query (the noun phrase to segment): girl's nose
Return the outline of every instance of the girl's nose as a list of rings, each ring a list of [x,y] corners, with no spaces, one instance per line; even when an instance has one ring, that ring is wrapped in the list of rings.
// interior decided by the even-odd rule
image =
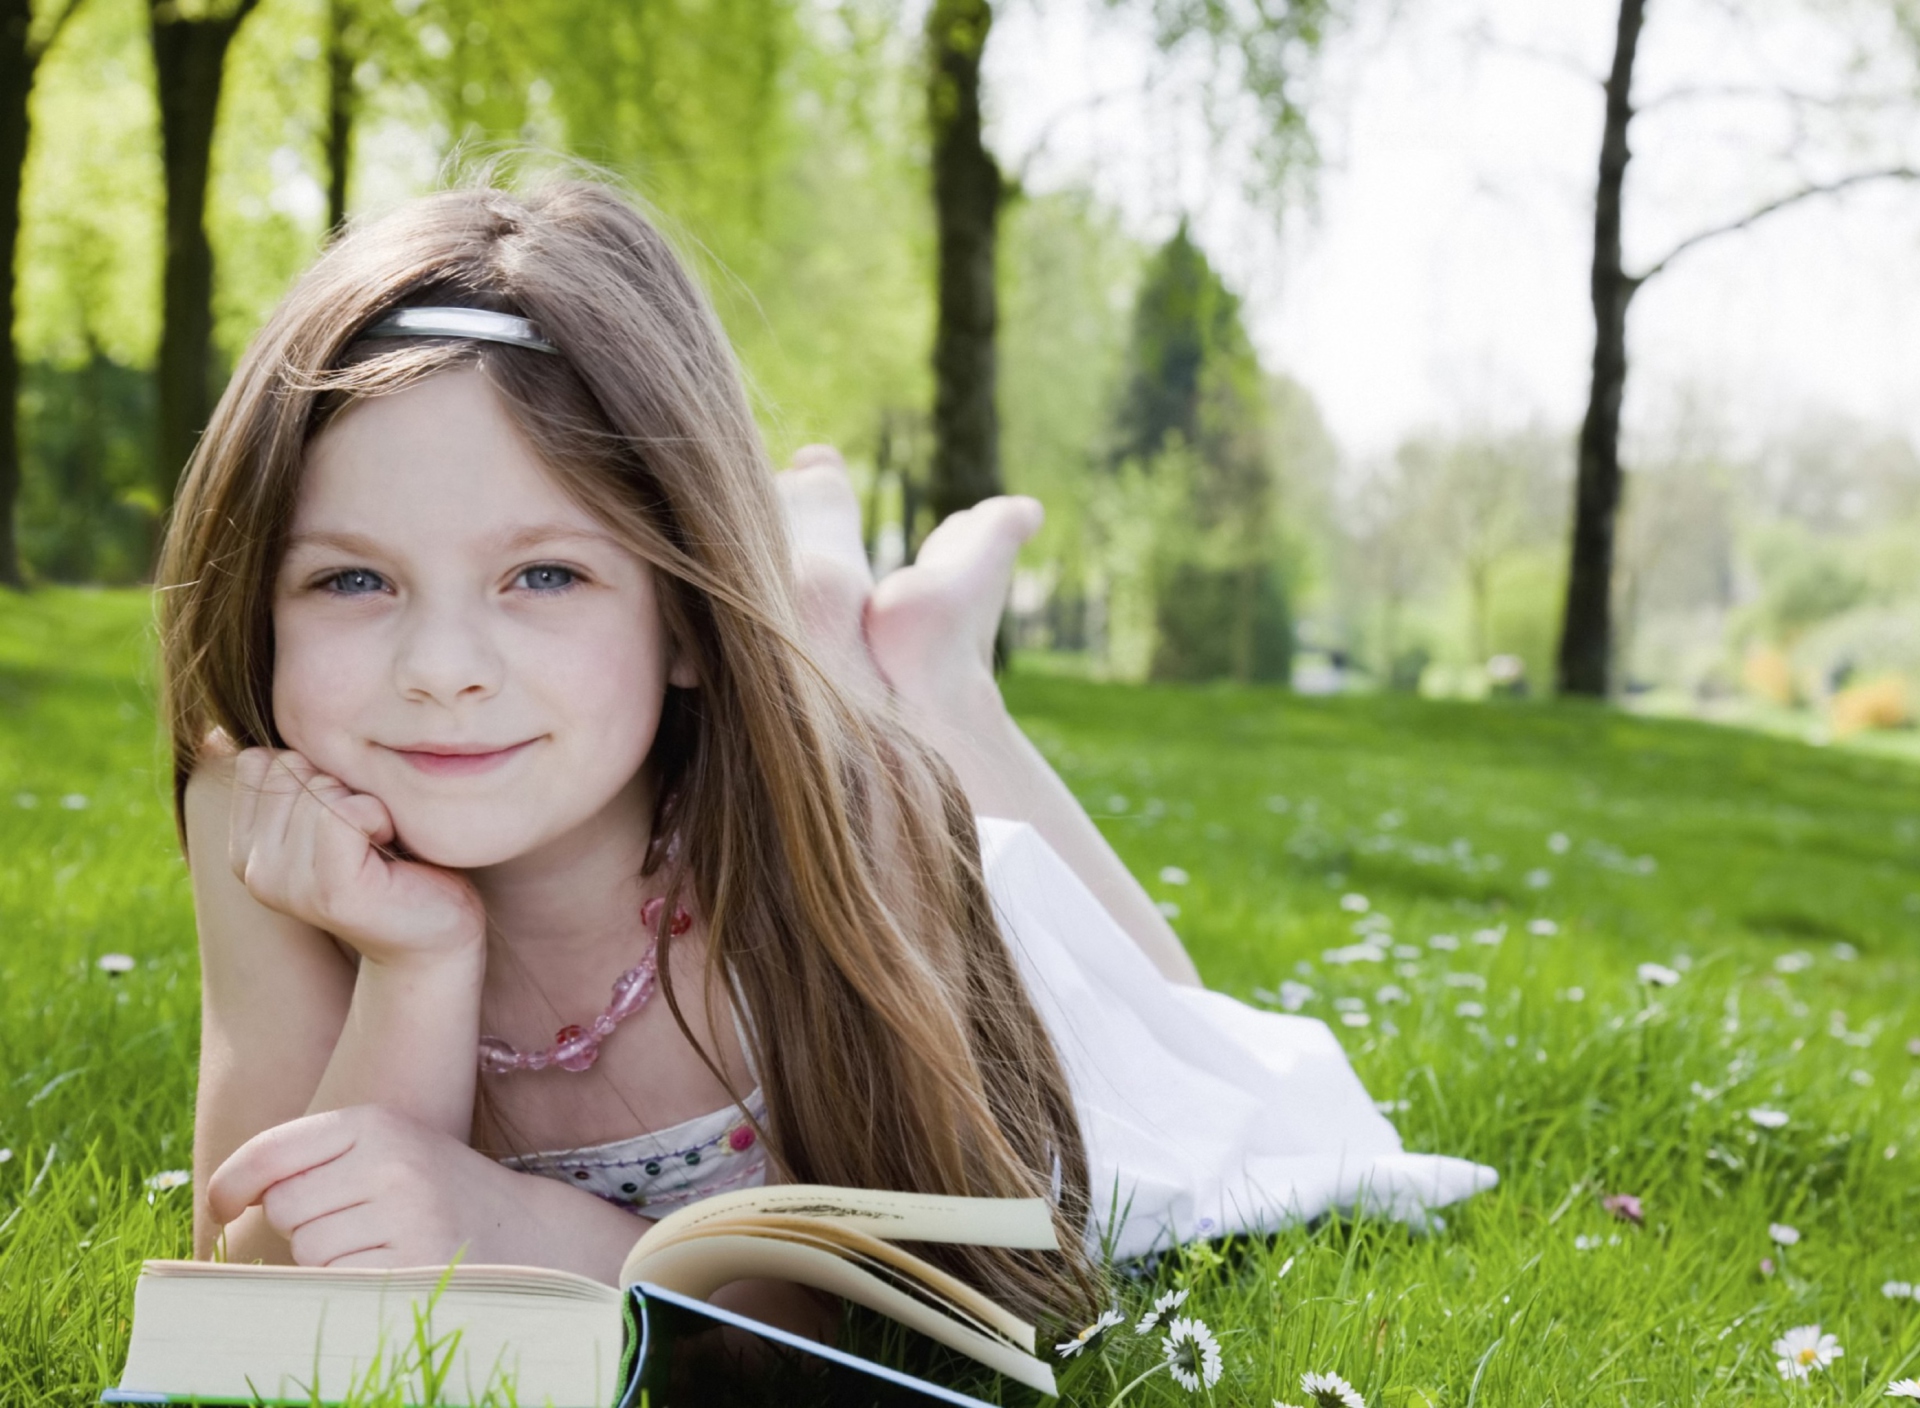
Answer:
[[[497,693],[504,674],[504,659],[481,609],[453,603],[436,603],[422,599],[408,612],[396,644],[394,664],[395,686],[406,698],[450,705],[458,701],[471,702]]]

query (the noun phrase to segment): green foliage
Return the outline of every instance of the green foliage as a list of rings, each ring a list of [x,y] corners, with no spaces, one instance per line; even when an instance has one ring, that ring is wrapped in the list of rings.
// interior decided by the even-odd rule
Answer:
[[[1411,1146],[1489,1161],[1503,1181],[1423,1238],[1375,1220],[1340,1220],[1175,1255],[1116,1295],[1133,1314],[1172,1285],[1220,1338],[1227,1372],[1212,1403],[1300,1402],[1300,1374],[1332,1370],[1384,1405],[1693,1403],[1705,1408],[1811,1399],[1864,1406],[1920,1362],[1920,1305],[1883,1298],[1881,1282],[1920,1280],[1909,1229],[1920,1216],[1920,1069],[1905,1044],[1920,1034],[1920,775],[1899,764],[1739,733],[1553,705],[1468,706],[1392,697],[1306,701],[1271,690],[1101,687],[1029,677],[1015,666],[1008,702],[1156,898],[1180,906],[1175,922],[1212,985],[1258,1003],[1289,979],[1313,989],[1303,1014],[1327,1019]],[[0,933],[0,1271],[0,1401],[80,1407],[119,1376],[138,1262],[188,1253],[190,1190],[146,1189],[148,1176],[189,1164],[199,998],[190,902],[147,690],[151,605],[144,594],[45,591],[0,610]],[[1159,1337],[1126,1330],[1061,1366],[1068,1408],[1098,1408],[1159,1358]],[[1766,1347],[1788,1327],[1819,1322],[1848,1352],[1806,1395],[1783,1390]],[[1356,943],[1356,922],[1378,933],[1384,959],[1339,964],[1322,955]],[[1645,1200],[1644,1228],[1608,1218],[1597,1195],[1625,1190]],[[1194,1402],[1157,1372],[1126,1400],[1147,1406]],[[1635,980],[1645,960],[1685,969],[1670,989]],[[1804,1239],[1784,1252],[1767,1241],[1769,1222],[1792,1223]],[[133,955],[135,970],[114,978],[95,965],[106,951]],[[1745,1112],[1761,1106],[1789,1114],[1784,1129],[1760,1129]],[[1346,893],[1369,898],[1365,916],[1341,908]]]
[[[1115,417],[1115,457],[1155,484],[1157,506],[1135,529],[1151,529],[1145,550],[1130,543],[1116,552],[1110,526],[1106,566],[1110,577],[1146,576],[1154,607],[1148,671],[1156,679],[1286,679],[1291,660],[1292,626],[1278,554],[1277,510],[1267,387],[1240,318],[1239,304],[1183,227],[1147,264],[1136,301],[1126,377]]]
[[[25,469],[18,532],[22,556],[37,577],[55,582],[129,584],[145,577],[154,536],[156,508],[151,489],[152,380],[147,374],[98,355],[75,370],[44,362],[24,367],[20,403]]]
[[[1144,253],[1086,193],[1070,191],[1026,197],[1010,205],[1003,217],[1001,239],[1003,295],[1000,345],[1002,453],[1008,490],[1038,497],[1047,507],[1047,521],[1027,557],[1058,564],[1063,580],[1060,591],[1076,597],[1084,591],[1088,501],[1105,479],[1094,473],[1109,435],[1113,399],[1127,345],[1129,317]]]

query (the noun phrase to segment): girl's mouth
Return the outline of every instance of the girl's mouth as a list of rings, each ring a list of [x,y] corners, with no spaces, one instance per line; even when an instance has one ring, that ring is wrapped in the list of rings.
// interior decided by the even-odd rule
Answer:
[[[392,750],[416,769],[430,776],[455,777],[481,774],[501,766],[539,740],[531,739],[499,748],[489,748],[485,745],[428,744]]]

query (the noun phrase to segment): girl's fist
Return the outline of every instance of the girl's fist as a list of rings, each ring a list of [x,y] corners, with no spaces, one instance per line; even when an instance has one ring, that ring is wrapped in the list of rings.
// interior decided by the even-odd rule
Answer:
[[[377,797],[354,792],[295,752],[252,747],[235,757],[229,857],[234,873],[260,903],[328,931],[372,961],[387,964],[466,950],[484,942],[484,912],[471,883],[449,871],[394,857],[385,848],[396,838],[390,815]]]

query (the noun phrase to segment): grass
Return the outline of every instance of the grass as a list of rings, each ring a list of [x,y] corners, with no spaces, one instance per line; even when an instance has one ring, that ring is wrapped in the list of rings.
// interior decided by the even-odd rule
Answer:
[[[1920,1302],[1883,1297],[1883,1281],[1920,1281],[1920,929],[1920,771],[1902,762],[1733,731],[1570,706],[1453,705],[1387,698],[1311,701],[1261,691],[1132,689],[1022,674],[1008,681],[1013,706],[1180,928],[1211,983],[1253,1002],[1310,989],[1302,1010],[1329,1020],[1410,1144],[1490,1162],[1504,1181],[1425,1238],[1382,1223],[1333,1221],[1261,1243],[1194,1248],[1121,1291],[1129,1311],[1176,1284],[1220,1338],[1225,1367],[1213,1404],[1299,1403],[1302,1372],[1340,1372],[1375,1405],[1877,1403],[1889,1378],[1920,1373]],[[188,1191],[146,1188],[149,1176],[189,1164],[198,982],[185,873],[175,851],[147,684],[146,600],[136,595],[49,592],[0,609],[0,1149],[0,1403],[80,1404],[117,1379],[138,1262],[188,1248]],[[1159,1337],[1120,1332],[1065,1365],[1066,1403],[1099,1406],[1157,1361]],[[1804,1388],[1782,1384],[1767,1347],[1788,1327],[1819,1322],[1847,1353]],[[1130,1391],[1128,1405],[1190,1401],[1164,1372]],[[1611,1218],[1598,1199],[1622,1191],[1644,1200],[1644,1227]],[[117,978],[95,966],[105,952],[132,954],[135,969]],[[1645,962],[1677,971],[1672,987],[1639,980]],[[1803,1234],[1784,1252],[1768,1240],[1775,1221]],[[1786,1114],[1779,1130],[1753,1123],[1756,1107]]]

